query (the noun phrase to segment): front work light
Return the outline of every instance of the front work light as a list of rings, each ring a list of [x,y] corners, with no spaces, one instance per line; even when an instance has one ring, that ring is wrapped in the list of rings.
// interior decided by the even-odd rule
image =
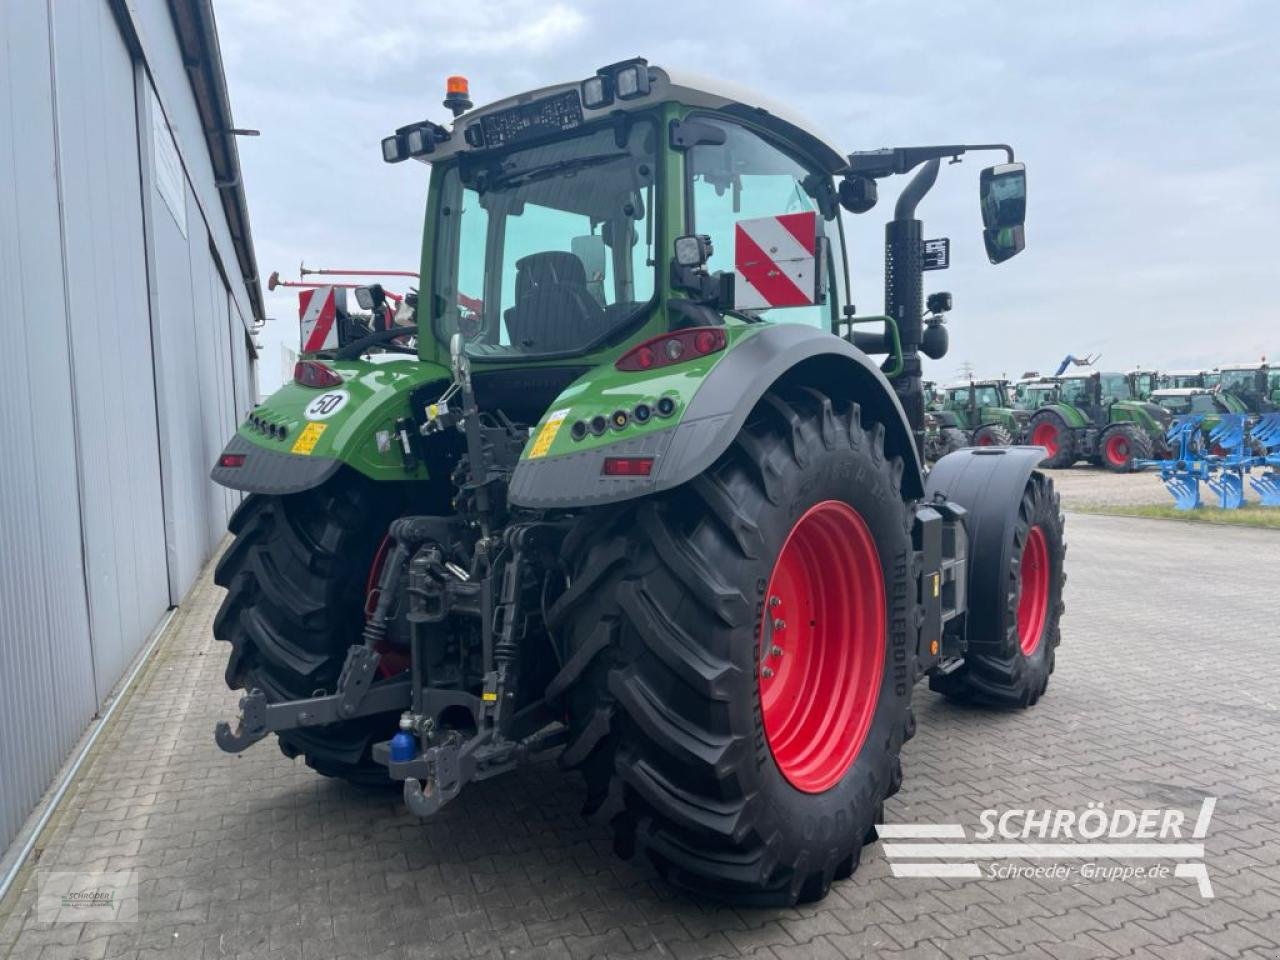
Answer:
[[[447,129],[430,121],[424,121],[398,128],[394,135],[384,138],[381,142],[384,162],[397,163],[409,158],[420,156],[434,152],[436,143],[447,141],[450,135]]]
[[[408,158],[408,154],[399,135],[393,135],[382,139],[381,145],[384,162],[391,163],[398,163]]]
[[[616,74],[615,81],[617,94],[620,99],[626,100],[648,95],[650,88],[647,64],[640,62],[623,67]]]
[[[591,109],[598,109],[606,106],[612,102],[612,93],[608,76],[598,75],[583,81],[581,93],[584,107]]]

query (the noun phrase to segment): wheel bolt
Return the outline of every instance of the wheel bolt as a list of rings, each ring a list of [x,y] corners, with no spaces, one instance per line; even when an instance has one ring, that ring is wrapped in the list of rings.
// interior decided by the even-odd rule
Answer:
[[[776,607],[780,605],[781,601],[779,597],[775,595],[771,595],[769,599],[768,603],[770,607]]]
[[[774,677],[774,672],[771,668],[766,666],[762,670],[762,676],[767,679]]]
[[[773,622],[772,626],[775,631],[780,631],[784,629],[786,625],[784,620],[780,618],[776,618]]]
[[[775,644],[771,646],[770,653],[772,656],[779,657],[783,655],[783,649],[778,645]]]

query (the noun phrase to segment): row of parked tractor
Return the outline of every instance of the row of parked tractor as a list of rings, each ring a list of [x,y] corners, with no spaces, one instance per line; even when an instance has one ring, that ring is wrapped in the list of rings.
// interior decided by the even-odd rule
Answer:
[[[926,456],[933,461],[956,449],[972,446],[1031,444],[1046,448],[1045,467],[1066,468],[1082,460],[1118,473],[1142,469],[1142,462],[1172,454],[1168,433],[1175,417],[1198,415],[1199,444],[1210,450],[1212,433],[1226,414],[1244,414],[1249,424],[1263,414],[1280,411],[1280,369],[1265,362],[1223,365],[1210,370],[1104,372],[1091,369],[1063,373],[1071,364],[1087,366],[1091,361],[1068,357],[1054,375],[1042,376],[1032,371],[1015,381],[1002,378],[976,379],[946,386],[927,383]]]

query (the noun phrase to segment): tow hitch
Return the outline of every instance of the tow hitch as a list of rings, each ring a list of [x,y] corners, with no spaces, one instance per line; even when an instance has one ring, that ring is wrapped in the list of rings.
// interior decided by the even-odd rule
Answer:
[[[377,684],[372,683],[380,657],[377,652],[362,646],[354,646],[349,650],[335,694],[270,704],[261,689],[254,688],[240,700],[240,714],[234,732],[227,722],[219,721],[215,728],[215,740],[220,748],[231,753],[241,752],[270,733],[331,723],[407,707],[412,699],[409,680],[396,679]]]

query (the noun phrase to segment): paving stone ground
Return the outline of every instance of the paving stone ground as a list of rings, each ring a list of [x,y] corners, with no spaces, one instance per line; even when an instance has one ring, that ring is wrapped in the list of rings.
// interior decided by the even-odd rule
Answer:
[[[885,812],[889,822],[939,821],[974,826],[985,808],[1178,807],[1195,813],[1205,795],[1219,798],[1204,856],[1217,897],[1204,900],[1193,881],[961,880],[894,878],[880,843],[866,849],[860,869],[822,902],[791,910],[737,911],[688,899],[665,886],[646,865],[613,858],[606,821],[580,818],[581,788],[548,762],[468,790],[429,824],[410,818],[395,793],[370,792],[322,779],[266,742],[235,758],[218,752],[210,736],[215,719],[232,717],[237,697],[222,686],[223,652],[209,628],[221,593],[205,576],[174,622],[150,668],[100,740],[59,814],[40,840],[38,869],[138,871],[142,913],[136,923],[39,923],[35,917],[36,871],[27,871],[0,911],[0,958],[51,960],[149,957],[407,960],[426,958],[734,958],[978,957],[1280,957],[1280,635],[1275,606],[1280,534],[1268,531],[1072,514],[1064,640],[1048,695],[1030,712],[995,714],[952,706],[921,687],[915,691],[920,730],[905,752],[906,782]]]

